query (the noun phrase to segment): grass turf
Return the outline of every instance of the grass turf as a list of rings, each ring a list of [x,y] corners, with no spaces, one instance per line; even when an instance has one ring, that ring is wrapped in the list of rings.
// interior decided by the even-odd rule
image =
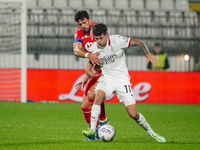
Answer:
[[[106,104],[106,112],[111,124],[116,128],[116,138],[111,142],[105,142],[99,141],[85,142],[83,141],[82,130],[87,129],[88,127],[83,117],[80,103],[66,104],[62,104],[24,103],[26,104],[18,103],[0,102],[0,149],[22,149],[29,150],[33,149],[38,150],[57,150],[61,149],[66,150],[91,150],[96,149],[101,150],[129,150],[134,149],[143,150],[166,150],[173,149],[190,150],[188,149],[196,150],[200,149],[200,106],[172,105],[137,105],[137,110],[144,115],[154,131],[164,136],[168,142],[165,143],[158,143],[150,138],[146,132],[129,117],[125,109],[124,105],[118,104]]]

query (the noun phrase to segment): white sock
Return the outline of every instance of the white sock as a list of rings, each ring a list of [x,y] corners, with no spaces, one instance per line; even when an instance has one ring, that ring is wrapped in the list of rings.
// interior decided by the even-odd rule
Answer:
[[[137,124],[138,124],[145,130],[147,130],[145,131],[149,134],[148,135],[152,136],[150,135],[154,134],[154,131],[153,131],[148,123],[144,117],[140,112],[139,114],[139,118],[140,119],[136,120]]]
[[[92,130],[96,132],[96,128],[98,119],[100,115],[100,110],[101,106],[99,105],[94,105],[92,106],[91,117],[91,130]]]

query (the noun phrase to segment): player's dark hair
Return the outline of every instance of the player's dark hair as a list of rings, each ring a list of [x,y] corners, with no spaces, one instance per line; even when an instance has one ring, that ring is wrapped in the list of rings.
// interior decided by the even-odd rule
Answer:
[[[94,37],[95,36],[100,36],[103,35],[101,34],[106,35],[107,31],[107,26],[105,24],[102,23],[94,25],[93,30]]]
[[[79,20],[84,20],[84,18],[89,19],[89,15],[87,11],[85,10],[80,10],[76,12],[75,17],[76,18],[74,18],[77,23],[78,21]]]

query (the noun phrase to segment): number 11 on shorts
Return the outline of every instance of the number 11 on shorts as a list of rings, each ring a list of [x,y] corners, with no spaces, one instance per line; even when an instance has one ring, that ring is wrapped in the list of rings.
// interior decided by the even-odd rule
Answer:
[[[131,90],[131,86],[129,85],[124,85],[126,92],[127,93],[131,93],[132,91]]]

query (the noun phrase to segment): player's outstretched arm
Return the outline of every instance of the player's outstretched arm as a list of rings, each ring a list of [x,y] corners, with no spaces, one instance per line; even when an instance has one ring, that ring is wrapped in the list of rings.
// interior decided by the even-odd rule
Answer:
[[[143,51],[145,55],[147,58],[147,63],[149,63],[149,61],[153,63],[154,64],[156,64],[158,60],[157,59],[156,57],[150,54],[150,52],[145,44],[140,40],[136,39],[132,39],[130,45],[131,46],[138,46],[139,47],[141,51]]]
[[[85,70],[86,73],[89,78],[94,78],[98,77],[98,71],[99,71],[97,67],[95,66],[94,68],[93,65],[91,62],[89,62],[87,68]]]
[[[84,49],[83,51],[82,44],[83,43],[78,42],[76,43],[74,43],[73,48],[74,49],[74,53],[75,55],[80,57],[85,58],[87,57],[92,63],[94,66],[95,64],[100,65],[101,63],[101,61],[99,57],[98,58],[99,52],[97,53],[87,53]]]
[[[86,74],[85,77],[75,85],[75,87],[77,90],[81,88],[81,87],[84,88],[84,87],[87,82],[89,78]]]

